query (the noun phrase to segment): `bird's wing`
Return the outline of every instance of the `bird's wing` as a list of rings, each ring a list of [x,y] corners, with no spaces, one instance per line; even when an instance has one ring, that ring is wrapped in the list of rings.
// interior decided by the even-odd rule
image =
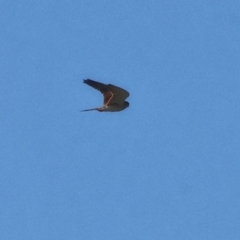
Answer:
[[[106,105],[113,104],[122,104],[129,95],[130,95],[129,92],[124,89],[121,88],[113,85],[112,84],[108,84],[107,86],[110,91],[111,91],[112,95],[112,96],[106,104]]]
[[[124,102],[125,100],[129,95],[129,93],[125,90],[119,87],[109,84],[108,85],[89,79],[87,79],[83,82],[94,88],[100,91],[104,96],[104,105],[114,104],[115,103],[120,104]]]
[[[85,79],[87,80],[83,80],[84,83],[98,90],[103,94],[107,92],[108,90],[107,85],[96,81],[89,79]]]
[[[84,84],[85,83],[90,86],[96,89],[102,93],[104,97],[104,105],[108,105],[105,103],[108,103],[112,97],[113,96],[112,92],[108,89],[108,85],[89,79],[85,79],[87,80],[84,80]]]

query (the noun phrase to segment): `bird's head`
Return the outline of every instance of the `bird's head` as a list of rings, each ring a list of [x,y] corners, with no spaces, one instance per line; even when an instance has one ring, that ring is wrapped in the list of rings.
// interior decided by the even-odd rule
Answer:
[[[130,103],[129,105],[129,102],[125,101],[124,104],[124,105],[126,108],[129,107]]]

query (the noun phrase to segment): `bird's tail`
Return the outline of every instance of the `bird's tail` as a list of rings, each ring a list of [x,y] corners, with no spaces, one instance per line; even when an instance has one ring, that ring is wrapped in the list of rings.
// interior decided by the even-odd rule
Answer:
[[[80,112],[90,111],[97,110],[99,109],[97,108],[91,108],[93,109],[89,109],[81,110]]]

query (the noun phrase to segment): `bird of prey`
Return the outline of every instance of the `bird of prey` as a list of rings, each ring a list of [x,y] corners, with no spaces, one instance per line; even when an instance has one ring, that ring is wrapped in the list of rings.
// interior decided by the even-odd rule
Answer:
[[[87,111],[96,110],[100,112],[106,111],[110,112],[114,112],[123,110],[128,107],[129,107],[129,103],[124,100],[130,95],[129,92],[119,87],[115,86],[111,84],[105,84],[89,79],[85,79],[87,80],[83,80],[84,83],[98,90],[103,94],[104,100],[103,106],[95,108],[83,110],[81,111]]]

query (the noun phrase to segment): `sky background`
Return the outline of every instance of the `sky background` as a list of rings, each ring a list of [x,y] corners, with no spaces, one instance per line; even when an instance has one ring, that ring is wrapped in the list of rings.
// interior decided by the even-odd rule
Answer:
[[[240,0],[197,0],[101,1],[26,0],[18,1],[1,0],[0,5],[0,213],[0,238],[10,240],[136,240],[162,239],[167,240],[213,240],[240,240],[240,235],[240,51]],[[130,107],[119,113],[79,112],[83,109],[101,106],[102,102],[101,94],[81,81],[88,78],[105,83],[111,83],[126,89],[130,92]]]

